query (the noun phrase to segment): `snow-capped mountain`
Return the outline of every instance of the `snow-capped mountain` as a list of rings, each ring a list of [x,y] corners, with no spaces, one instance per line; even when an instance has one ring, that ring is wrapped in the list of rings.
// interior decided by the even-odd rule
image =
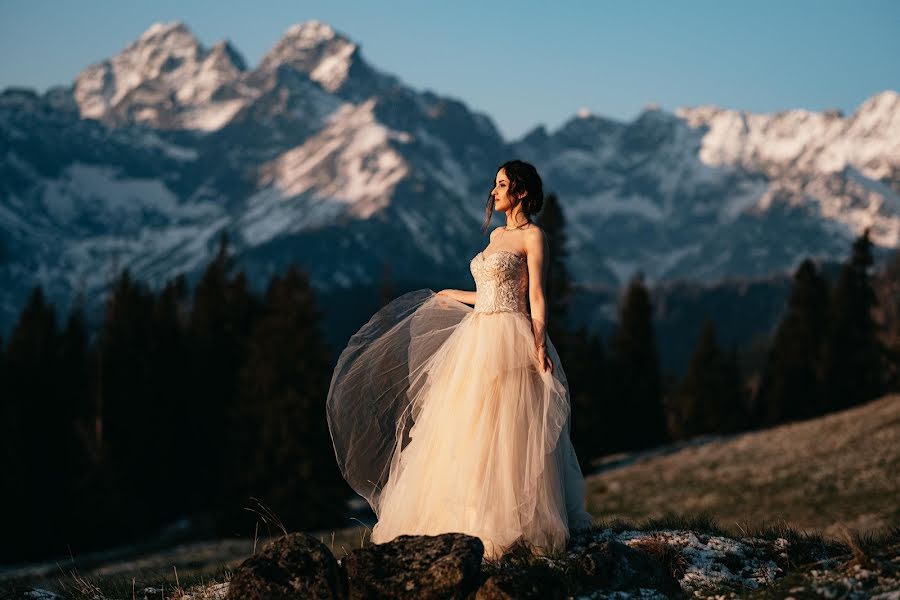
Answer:
[[[466,268],[458,255],[480,245],[477,218],[481,203],[464,203],[476,178],[490,182],[492,168],[505,156],[505,145],[489,117],[474,113],[456,100],[413,90],[364,63],[358,46],[323,23],[311,21],[290,28],[253,70],[224,41],[206,50],[182,23],[155,24],[119,55],[83,71],[72,87],[58,87],[41,96],[27,90],[7,89],[0,96],[0,138],[6,151],[0,157],[0,308],[5,330],[18,313],[31,286],[38,283],[64,307],[75,290],[96,298],[119,269],[127,266],[136,277],[157,284],[181,271],[195,275],[212,255],[220,233],[226,230],[250,277],[259,287],[289,262],[301,263],[321,289],[378,284],[388,264],[395,280],[420,278],[425,274],[458,282]],[[481,184],[478,196],[484,198],[489,187]]]
[[[852,236],[871,225],[875,242],[888,249],[900,246],[900,100],[892,90],[870,98],[852,116],[802,111],[757,115],[712,107],[682,108],[674,114],[651,108],[629,123],[581,113],[552,133],[540,127],[514,143],[503,140],[490,118],[454,99],[412,88],[365,62],[359,44],[317,20],[291,26],[252,69],[226,40],[205,48],[182,22],[154,25],[116,56],[85,68],[71,86],[54,88],[42,95],[17,88],[0,93],[0,331],[8,330],[32,285],[39,283],[63,307],[77,290],[96,300],[117,270],[127,266],[136,277],[158,284],[182,271],[194,276],[213,255],[219,233],[226,231],[252,282],[259,287],[291,261],[302,265],[322,291],[377,285],[387,264],[396,280],[433,282],[432,286],[470,285],[467,260],[485,243],[479,228],[497,164],[516,156],[535,162],[544,177],[546,190],[559,194],[570,229],[569,263],[580,284],[619,285],[639,268],[652,280],[691,278],[707,281],[791,271],[802,257],[844,258]]]
[[[851,238],[869,227],[872,240],[882,248],[900,248],[900,94],[888,90],[865,101],[851,117],[796,110],[766,116],[712,107],[680,108],[673,115],[654,107],[645,109],[633,122],[623,123],[584,113],[575,117],[551,134],[539,127],[512,145],[516,153],[538,164],[551,187],[561,195],[572,232],[573,269],[584,282],[607,277],[621,282],[640,269],[652,280],[683,278],[714,280],[727,277],[756,276],[795,268],[805,256],[839,260],[846,256]]]

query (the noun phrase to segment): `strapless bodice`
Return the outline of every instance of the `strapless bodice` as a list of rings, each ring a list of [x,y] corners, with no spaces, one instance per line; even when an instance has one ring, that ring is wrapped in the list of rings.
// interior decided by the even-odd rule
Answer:
[[[486,255],[481,251],[470,261],[470,269],[476,284],[476,296],[474,312],[488,313],[493,312],[519,312],[527,314],[527,297],[528,281],[527,262],[526,258],[514,252],[503,250],[498,250]]]

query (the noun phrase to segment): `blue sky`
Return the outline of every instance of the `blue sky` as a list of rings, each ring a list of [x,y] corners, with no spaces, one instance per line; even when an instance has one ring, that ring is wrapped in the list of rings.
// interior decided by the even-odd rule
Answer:
[[[290,25],[310,19],[323,20],[361,45],[363,56],[376,67],[396,75],[412,87],[458,98],[474,109],[489,114],[507,139],[516,138],[540,123],[553,130],[583,108],[611,118],[630,120],[652,101],[671,111],[682,105],[711,104],[760,112],[797,108],[816,110],[839,108],[850,114],[866,98],[885,89],[900,90],[900,0],[739,2],[710,1],[532,2],[431,2],[406,0],[377,2],[311,1],[232,2],[221,0],[90,1],[2,0],[0,7],[0,89],[15,85],[44,90],[51,85],[68,83],[87,65],[116,54],[154,22],[183,20],[207,47],[224,37],[232,41],[252,67]]]

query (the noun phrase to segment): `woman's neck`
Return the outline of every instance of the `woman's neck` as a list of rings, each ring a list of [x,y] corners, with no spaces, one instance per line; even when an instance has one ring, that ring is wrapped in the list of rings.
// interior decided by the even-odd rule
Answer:
[[[526,216],[521,213],[520,211],[506,213],[506,223],[505,228],[508,230],[513,230],[523,226],[530,222]]]

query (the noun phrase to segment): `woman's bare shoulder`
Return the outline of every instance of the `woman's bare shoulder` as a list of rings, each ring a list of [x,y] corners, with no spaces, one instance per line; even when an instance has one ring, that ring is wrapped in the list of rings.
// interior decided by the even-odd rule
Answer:
[[[537,225],[533,224],[523,231],[524,237],[526,241],[526,245],[531,245],[535,244],[542,245],[546,242],[546,235],[543,229]]]

